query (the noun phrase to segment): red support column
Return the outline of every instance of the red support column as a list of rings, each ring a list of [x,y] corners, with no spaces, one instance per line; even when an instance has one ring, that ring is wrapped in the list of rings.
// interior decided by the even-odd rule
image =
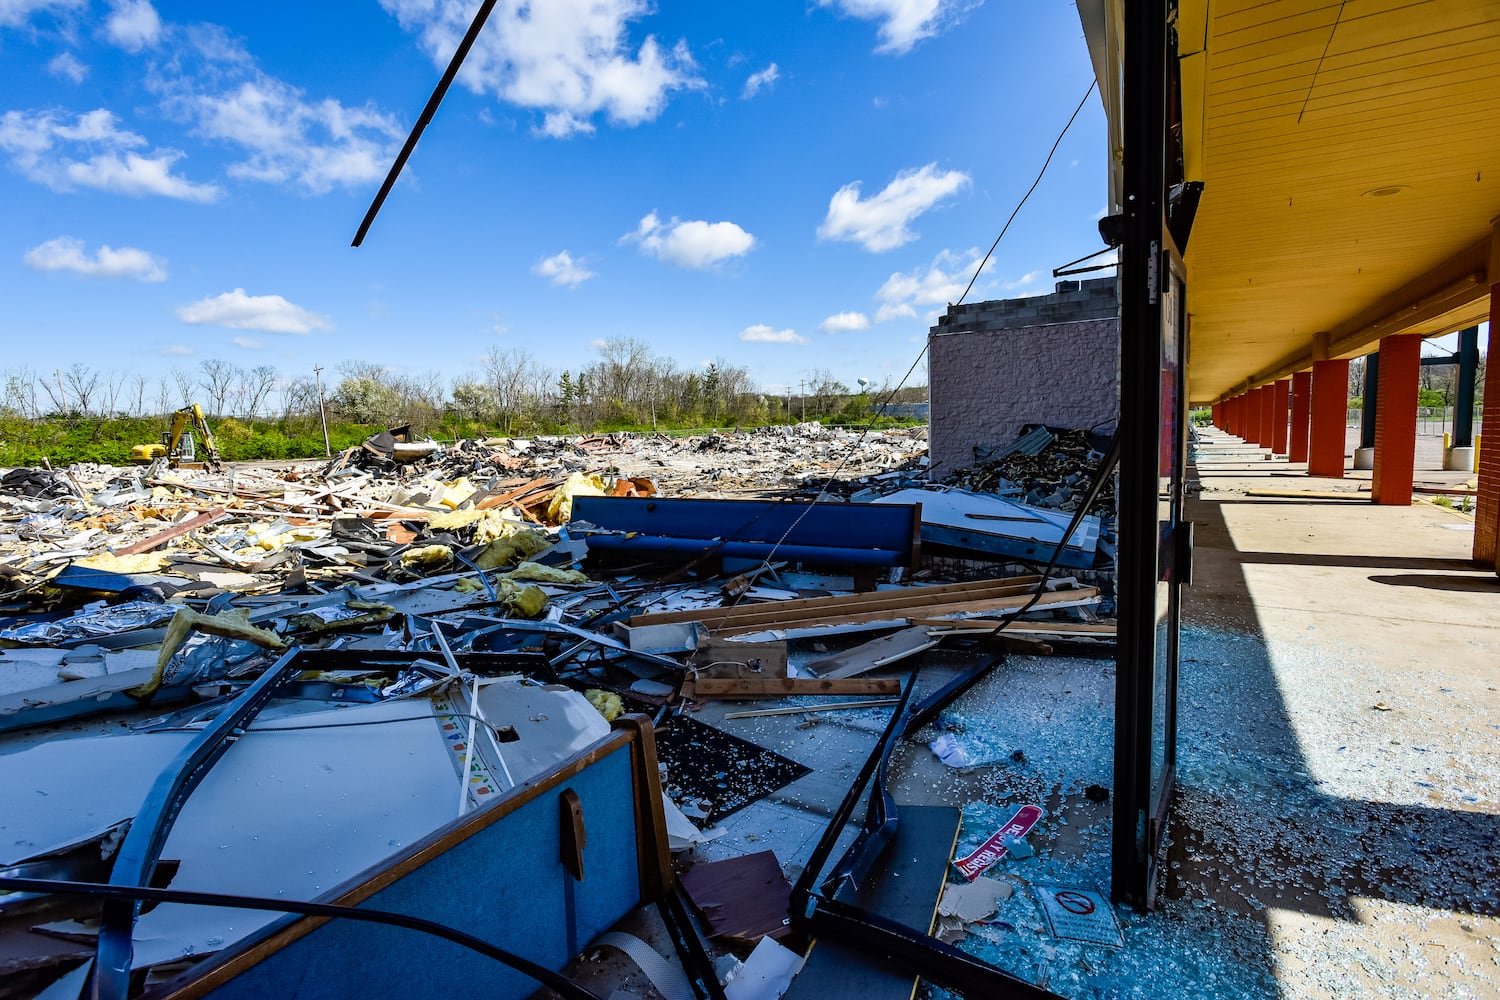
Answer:
[[[1239,436],[1240,434],[1240,420],[1239,418],[1241,406],[1239,396],[1235,396],[1228,400],[1228,429],[1230,433]]]
[[[1308,475],[1342,479],[1344,470],[1348,390],[1348,359],[1318,361],[1314,363],[1311,382],[1310,431],[1308,463]]]
[[[1312,371],[1296,372],[1292,378],[1291,401],[1291,422],[1289,436],[1289,461],[1299,463],[1308,461],[1309,424],[1311,400]]]
[[[1278,380],[1273,387],[1272,422],[1272,453],[1283,455],[1287,454],[1288,438],[1288,415],[1291,384],[1290,380]]]
[[[1246,391],[1243,396],[1244,402],[1244,415],[1243,419],[1244,431],[1241,435],[1248,444],[1259,444],[1259,403],[1258,390],[1251,389]]]
[[[1411,505],[1413,490],[1417,411],[1422,337],[1418,335],[1400,335],[1383,338],[1380,343],[1374,467],[1372,477],[1372,500],[1381,505]]]
[[[1488,340],[1488,363],[1486,367],[1481,428],[1483,439],[1480,443],[1473,558],[1484,567],[1494,567],[1500,574],[1500,364],[1496,363],[1495,349],[1500,347],[1500,297],[1500,281],[1490,287],[1490,322]],[[1500,274],[1500,266],[1492,266],[1491,274]],[[1500,257],[1500,239],[1497,239],[1495,254]]]
[[[1264,448],[1271,449],[1274,442],[1274,418],[1273,414],[1275,397],[1274,386],[1268,385],[1256,390],[1259,395],[1260,427],[1258,443]]]

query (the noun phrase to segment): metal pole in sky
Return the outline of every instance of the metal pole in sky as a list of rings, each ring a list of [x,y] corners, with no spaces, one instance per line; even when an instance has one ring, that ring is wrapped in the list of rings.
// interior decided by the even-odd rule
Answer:
[[[331,457],[331,449],[326,420],[326,414],[320,376],[322,368],[316,365],[314,369],[319,403],[320,418],[325,445],[325,457]]]

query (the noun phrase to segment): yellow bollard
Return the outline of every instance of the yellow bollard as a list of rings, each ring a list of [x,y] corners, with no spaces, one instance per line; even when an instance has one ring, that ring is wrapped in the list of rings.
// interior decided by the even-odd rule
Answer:
[[[1443,450],[1445,454],[1451,449],[1451,433],[1445,432],[1443,436]]]

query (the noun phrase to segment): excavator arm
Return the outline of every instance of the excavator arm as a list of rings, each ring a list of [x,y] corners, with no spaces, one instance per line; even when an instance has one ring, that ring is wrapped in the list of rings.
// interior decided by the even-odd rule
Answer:
[[[169,432],[163,437],[167,456],[171,465],[175,466],[183,457],[183,439],[190,429],[201,440],[206,464],[211,470],[218,471],[222,465],[221,458],[201,405],[193,403],[174,412]]]

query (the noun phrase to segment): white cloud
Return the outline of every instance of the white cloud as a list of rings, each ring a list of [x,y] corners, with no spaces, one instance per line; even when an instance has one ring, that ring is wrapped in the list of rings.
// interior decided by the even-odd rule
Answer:
[[[191,356],[194,352],[191,347],[184,345],[170,345],[161,349],[158,353],[164,356]]]
[[[876,293],[875,298],[882,303],[875,316],[876,323],[885,322],[898,318],[918,318],[917,306],[943,306],[956,301],[962,296],[982,258],[979,250],[970,250],[962,256],[946,250],[938,254],[930,265],[916,268],[909,272],[895,272],[887,279]],[[992,262],[985,262],[984,271],[992,269]]]
[[[574,287],[595,276],[593,272],[586,269],[581,258],[575,261],[566,249],[555,255],[545,258],[532,268],[532,273],[549,278],[553,284]]]
[[[916,318],[917,314],[913,307],[904,303],[893,304],[887,303],[881,305],[878,309],[875,316],[875,322],[884,323],[900,318]]]
[[[89,0],[0,0],[0,27],[18,27],[27,23],[33,13],[45,10],[68,11],[78,9],[86,5]]]
[[[935,35],[955,22],[970,4],[962,0],[819,0],[821,5],[834,7],[847,16],[880,22],[878,33],[880,40],[877,52],[903,54],[921,40]]]
[[[69,52],[61,52],[47,64],[47,69],[52,75],[69,80],[76,84],[82,82],[87,76],[88,68]]]
[[[251,330],[268,333],[304,334],[333,327],[330,318],[307,310],[292,303],[280,295],[248,296],[241,287],[232,291],[176,308],[176,315],[180,321],[193,325],[213,325],[242,330]]]
[[[232,344],[246,350],[261,350],[265,346],[263,342],[255,339],[241,336],[237,336],[230,338]]]
[[[539,133],[557,138],[594,130],[592,119],[601,113],[614,124],[632,126],[658,118],[672,91],[703,86],[685,40],[666,50],[649,34],[633,52],[626,28],[652,12],[654,6],[646,0],[549,0],[545,3],[503,0],[492,13],[466,61],[458,80],[477,93],[492,93],[509,103],[543,113]],[[417,34],[423,47],[438,67],[446,67],[472,18],[474,5],[468,0],[380,0],[406,31]]]
[[[24,256],[24,262],[33,269],[47,271],[72,271],[86,276],[112,278],[124,277],[146,282],[162,282],[167,278],[166,261],[138,248],[124,247],[117,249],[103,244],[93,256],[88,254],[83,241],[72,237],[62,236],[45,242],[29,250]]]
[[[162,27],[159,15],[149,0],[111,0],[112,12],[106,23],[105,32],[110,42],[128,51],[134,53],[156,45],[160,38]]]
[[[739,340],[747,342],[806,344],[807,340],[792,329],[775,330],[771,325],[757,324],[748,327],[739,334]]]
[[[1022,275],[1015,280],[1001,283],[1001,288],[1006,291],[1011,291],[1022,289],[1035,283],[1044,273],[1040,270],[1032,270]]]
[[[636,232],[623,238],[621,242],[638,242],[643,250],[662,260],[682,267],[706,269],[724,260],[748,253],[755,244],[755,238],[735,223],[724,221],[713,223],[699,220],[683,222],[675,217],[664,225],[653,211],[642,219]]]
[[[863,312],[849,311],[835,314],[828,317],[819,324],[819,329],[829,333],[849,332],[867,329],[870,325],[870,320]]]
[[[171,149],[155,149],[145,154],[132,151],[149,145],[143,137],[120,127],[115,116],[103,108],[78,115],[72,125],[52,112],[9,111],[0,117],[0,148],[11,154],[12,165],[26,178],[59,191],[90,188],[137,196],[154,195],[199,202],[214,201],[221,192],[217,186],[192,182],[173,174],[173,166],[184,154]]]
[[[249,157],[228,167],[230,176],[272,183],[289,183],[311,193],[322,194],[337,185],[353,186],[383,177],[405,133],[393,117],[370,105],[348,108],[335,99],[307,100],[302,90],[256,71],[253,78],[223,93],[179,95],[168,102],[186,112],[202,135],[241,146]]]
[[[970,183],[969,175],[959,171],[939,171],[934,162],[919,169],[903,171],[879,193],[868,199],[861,199],[861,182],[856,181],[841,188],[831,198],[827,215],[817,232],[821,239],[859,242],[867,251],[880,252],[898,247],[918,238],[908,227],[914,219]]]
[[[767,68],[751,75],[746,81],[742,95],[743,99],[751,99],[763,89],[771,87],[779,78],[779,70],[777,64],[773,62]]]

